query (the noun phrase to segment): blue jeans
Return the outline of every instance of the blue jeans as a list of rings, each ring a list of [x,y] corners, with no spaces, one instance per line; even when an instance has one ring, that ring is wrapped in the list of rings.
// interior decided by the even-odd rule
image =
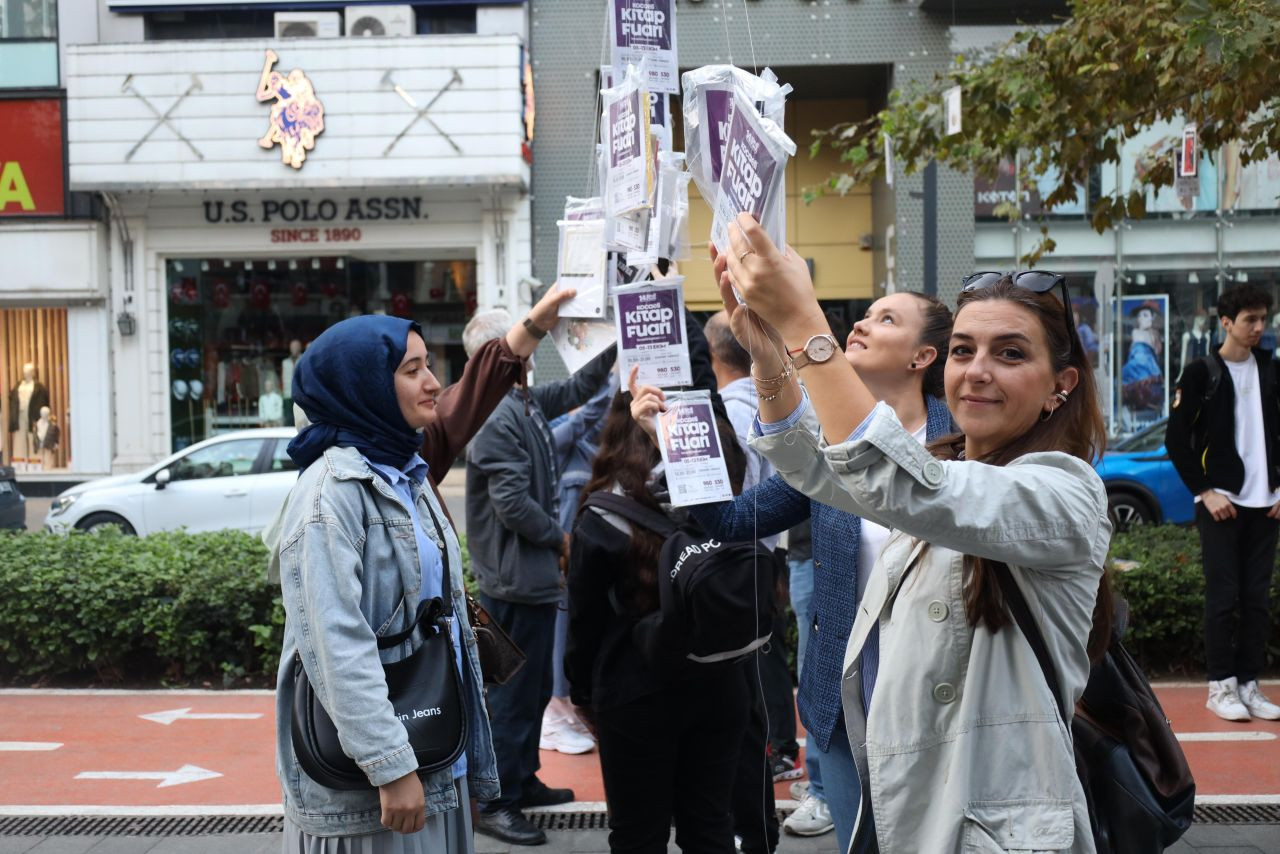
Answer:
[[[814,587],[814,564],[811,558],[803,561],[789,561],[790,579],[789,585],[792,608],[797,618],[798,630],[798,640],[797,659],[798,668],[802,668],[811,623],[810,610]],[[823,778],[818,756],[819,751],[816,744],[807,739],[805,751],[805,768],[810,783],[809,792],[820,799],[825,801]]]
[[[567,607],[568,595],[566,590],[561,602],[557,604],[557,610],[555,620],[552,660],[553,672],[553,682],[552,697],[568,699],[570,688],[564,669],[564,662],[567,646],[567,636],[569,624]]]
[[[828,791],[834,795],[826,800],[835,826],[839,851],[847,852],[857,819],[862,793],[860,779],[844,724],[841,720],[836,726],[831,738],[828,751],[823,752],[813,743],[813,749],[819,760],[822,775]]]

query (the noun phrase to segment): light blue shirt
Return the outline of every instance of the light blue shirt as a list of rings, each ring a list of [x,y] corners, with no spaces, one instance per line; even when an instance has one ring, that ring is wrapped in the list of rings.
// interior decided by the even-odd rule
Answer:
[[[392,466],[375,463],[364,457],[370,468],[387,482],[406,509],[412,520],[421,567],[422,582],[420,601],[443,595],[443,563],[440,547],[431,538],[424,527],[412,494],[412,485],[422,485],[428,473],[428,464],[416,453],[401,470]],[[463,674],[462,653],[460,632],[454,631],[452,637],[459,674]],[[455,778],[465,775],[467,768],[465,751],[452,767]]]
[[[762,422],[758,414],[755,419],[754,430],[757,435],[764,436],[785,432],[797,426],[807,411],[810,405],[809,397],[806,390],[802,389],[802,400],[792,412],[784,420],[777,422]],[[854,441],[866,433],[874,419],[876,410],[874,408],[845,441]]]

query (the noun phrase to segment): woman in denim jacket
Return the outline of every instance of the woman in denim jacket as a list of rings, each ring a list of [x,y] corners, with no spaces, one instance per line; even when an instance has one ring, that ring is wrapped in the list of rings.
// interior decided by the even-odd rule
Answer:
[[[438,462],[440,456],[423,447],[424,437],[460,449],[470,435],[441,436],[442,404],[449,403],[451,423],[478,429],[486,414],[476,398],[496,403],[520,374],[540,335],[556,321],[559,304],[574,292],[551,292],[482,359],[487,378],[468,371],[460,385],[494,384],[465,400],[442,389],[431,371],[421,328],[408,320],[366,315],[335,324],[312,343],[294,370],[293,397],[312,423],[291,442],[288,452],[302,470],[280,519],[279,564],[287,624],[277,686],[277,771],[285,797],[285,852],[367,852],[445,852],[467,854],[473,850],[469,797],[496,798],[498,783],[474,634],[466,619],[456,619],[453,639],[463,686],[468,741],[463,756],[451,767],[421,777],[406,732],[388,700],[383,664],[410,655],[415,641],[379,652],[375,637],[404,631],[412,623],[419,600],[441,595],[446,550],[455,615],[466,615],[459,542],[433,486],[444,473],[430,471],[419,450]],[[368,791],[338,791],[311,780],[296,760],[290,732],[295,650],[348,753],[369,778]],[[458,418],[454,406],[472,408]],[[442,543],[433,518],[445,533]]]
[[[886,404],[877,402],[856,374],[812,340],[827,330],[802,260],[773,246],[757,224],[744,215],[730,231],[733,247],[716,261],[726,302],[736,308],[731,280],[763,322],[755,331],[796,354],[808,397],[792,382],[763,404],[751,443],[768,456],[784,479],[816,501],[834,504],[895,529],[873,571],[846,649],[842,685],[847,732],[863,783],[863,802],[851,849],[860,852],[1094,852],[1085,795],[1076,774],[1069,723],[1090,671],[1089,639],[1097,610],[1102,639],[1108,636],[1109,600],[1103,569],[1110,537],[1105,489],[1090,463],[1105,439],[1092,376],[1064,302],[1048,291],[1063,281],[1053,274],[972,276],[958,303],[945,376],[946,397],[963,434],[921,448]],[[1031,649],[1006,610],[997,578],[1004,564],[1040,626],[1065,697],[1058,706]],[[862,685],[860,653],[876,640],[883,663],[869,696]],[[783,366],[772,347],[755,350],[757,376],[774,376]],[[828,446],[803,421],[834,442]]]

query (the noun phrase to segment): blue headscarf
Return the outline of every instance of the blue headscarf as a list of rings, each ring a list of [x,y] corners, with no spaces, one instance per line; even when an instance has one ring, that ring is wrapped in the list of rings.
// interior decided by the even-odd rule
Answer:
[[[340,321],[315,339],[298,362],[292,380],[292,400],[302,407],[311,423],[290,442],[287,452],[301,470],[306,468],[332,446],[354,447],[372,462],[403,468],[419,449],[424,437],[404,420],[396,395],[394,375],[406,352],[409,332],[422,334],[419,325],[401,318],[367,315]]]

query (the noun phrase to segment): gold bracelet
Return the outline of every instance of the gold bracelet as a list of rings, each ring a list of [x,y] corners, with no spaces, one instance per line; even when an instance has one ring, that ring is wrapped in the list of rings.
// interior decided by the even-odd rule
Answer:
[[[785,365],[782,373],[776,377],[766,378],[760,378],[755,375],[753,367],[750,372],[753,380],[757,385],[762,385],[767,387],[776,388],[784,386],[794,373],[793,366],[789,363]]]
[[[769,402],[776,400],[781,396],[782,388],[778,388],[772,395],[764,395],[758,394],[758,401]]]

